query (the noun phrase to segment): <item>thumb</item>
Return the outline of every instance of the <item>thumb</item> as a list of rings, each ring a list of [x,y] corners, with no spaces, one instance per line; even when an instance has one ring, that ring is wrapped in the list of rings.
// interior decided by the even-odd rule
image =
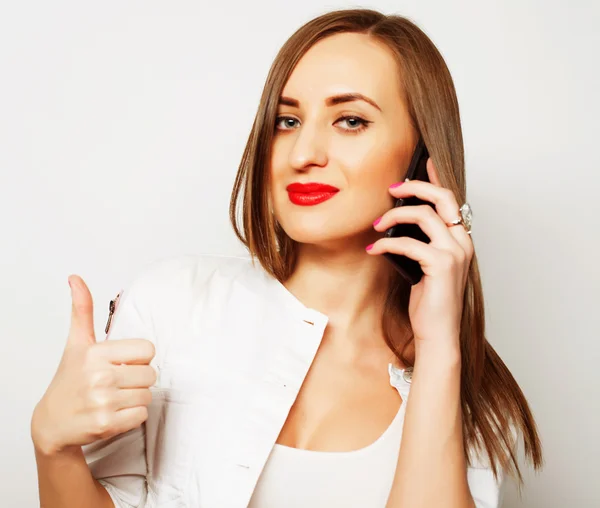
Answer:
[[[81,277],[72,274],[68,279],[71,290],[72,301],[71,324],[67,343],[70,345],[90,345],[96,343],[93,318],[93,303],[92,296],[87,286]]]

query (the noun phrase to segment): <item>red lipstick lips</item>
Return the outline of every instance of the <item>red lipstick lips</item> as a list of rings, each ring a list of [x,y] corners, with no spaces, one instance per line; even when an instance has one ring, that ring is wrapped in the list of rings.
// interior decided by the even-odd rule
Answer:
[[[338,188],[325,184],[312,182],[307,184],[297,183],[293,183],[287,186],[286,190],[288,191],[289,198],[292,203],[302,206],[310,206],[319,204],[333,197],[339,190]]]

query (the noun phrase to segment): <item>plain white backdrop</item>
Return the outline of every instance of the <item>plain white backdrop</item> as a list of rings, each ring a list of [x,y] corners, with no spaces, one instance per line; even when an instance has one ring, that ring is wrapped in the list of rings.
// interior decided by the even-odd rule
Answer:
[[[404,1],[340,2],[302,1],[206,2],[108,1],[95,3],[58,0],[53,2],[2,2],[0,9],[0,409],[0,505],[7,508],[38,507],[35,463],[29,435],[30,414],[54,373],[66,339],[70,312],[69,273],[83,275],[96,299],[96,331],[102,337],[110,299],[150,262],[163,257],[189,253],[245,254],[228,225],[228,196],[270,64],[282,43],[305,21],[332,8],[361,6],[409,16],[427,32],[445,57],[457,87],[465,136],[469,200],[474,209],[474,239],[482,270],[488,321],[488,336],[521,385],[540,425],[547,465],[539,476],[525,469],[526,484],[521,501],[513,486],[507,490],[505,508],[591,508],[600,506],[600,332],[600,163],[598,119],[600,115],[600,9],[596,1]]]

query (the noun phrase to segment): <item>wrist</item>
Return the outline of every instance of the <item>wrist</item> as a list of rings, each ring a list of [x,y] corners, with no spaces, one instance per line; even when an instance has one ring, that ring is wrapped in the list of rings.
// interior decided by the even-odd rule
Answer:
[[[51,457],[62,452],[62,447],[55,438],[48,430],[49,426],[45,417],[41,400],[36,406],[33,413],[31,421],[30,432],[36,455],[46,457]]]
[[[448,340],[441,341],[429,340],[419,340],[415,341],[415,365],[419,363],[434,364],[439,367],[447,366],[453,368],[461,365],[461,356],[460,345],[458,337],[453,337]]]
[[[462,372],[462,367],[461,358],[459,352],[455,349],[442,350],[442,348],[425,352],[421,351],[416,354],[414,369],[413,380],[417,380],[421,388],[420,392],[426,392],[432,401],[437,400],[443,406],[442,400],[448,401],[460,399],[460,392]]]

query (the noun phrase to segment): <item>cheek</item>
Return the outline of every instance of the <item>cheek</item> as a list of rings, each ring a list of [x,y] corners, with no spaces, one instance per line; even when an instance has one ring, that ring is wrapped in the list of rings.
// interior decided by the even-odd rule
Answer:
[[[287,155],[283,153],[282,149],[277,150],[275,145],[271,155],[269,169],[269,173],[272,191],[280,187],[282,182],[286,177],[288,173],[287,164],[288,164]]]
[[[382,149],[375,150],[363,157],[353,159],[347,158],[346,163],[346,173],[349,186],[355,190],[390,194],[386,190],[393,184],[398,182],[404,172],[403,159],[403,154],[392,153],[388,150]]]
[[[351,200],[357,210],[364,210],[366,216],[370,217],[383,214],[394,206],[395,200],[388,190],[391,185],[398,182],[404,173],[403,160],[405,154],[390,151],[383,148],[379,148],[361,159],[359,164],[354,159],[354,165],[347,159],[346,174],[348,186],[352,196]]]
[[[270,187],[271,195],[274,196],[274,192],[281,186],[281,183],[285,175],[285,161],[281,153],[281,150],[276,150],[274,145],[272,152],[268,169],[270,183]]]
[[[335,156],[345,168],[357,178],[373,181],[395,183],[403,170],[407,153],[404,138],[396,139],[391,139],[388,130],[379,129],[378,131],[361,136],[349,146],[337,147]]]
[[[282,213],[285,215],[285,209],[288,204],[288,195],[284,185],[287,183],[287,173],[283,170],[281,165],[277,165],[274,160],[270,169],[270,200],[273,210],[279,221]]]
[[[363,211],[365,215],[369,217],[382,215],[394,206],[395,200],[388,190],[389,186],[386,181],[379,181],[370,186],[365,186],[353,193],[352,202],[354,203],[353,207],[358,211]]]

